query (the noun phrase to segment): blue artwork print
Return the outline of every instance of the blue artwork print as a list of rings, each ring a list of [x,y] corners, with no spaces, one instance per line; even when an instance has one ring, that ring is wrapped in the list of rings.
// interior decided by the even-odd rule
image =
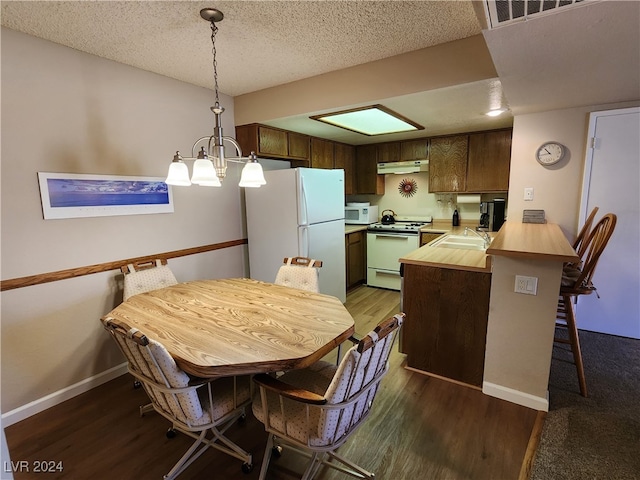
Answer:
[[[170,201],[168,187],[166,183],[159,181],[115,180],[99,180],[56,178],[48,178],[47,183],[51,208],[70,207],[91,207],[137,205],[169,205]]]
[[[38,172],[38,179],[44,220],[125,215],[174,213],[172,189],[167,185],[162,177],[144,177],[86,174]]]

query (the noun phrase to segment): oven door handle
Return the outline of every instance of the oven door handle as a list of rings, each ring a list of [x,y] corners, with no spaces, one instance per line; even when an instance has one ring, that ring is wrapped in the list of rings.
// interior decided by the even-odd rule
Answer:
[[[382,234],[374,233],[375,237],[378,238],[386,238],[403,239],[407,239],[417,236],[415,235],[410,235],[390,234]]]

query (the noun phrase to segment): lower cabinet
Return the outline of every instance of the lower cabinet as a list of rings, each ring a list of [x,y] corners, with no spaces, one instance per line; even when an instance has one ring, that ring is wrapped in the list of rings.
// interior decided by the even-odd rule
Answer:
[[[402,352],[407,355],[407,366],[453,380],[478,387],[482,387],[491,279],[491,273],[477,272],[404,264],[403,309],[407,316],[402,333]]]
[[[443,235],[443,233],[439,233],[421,232],[420,235],[420,246],[422,246],[438,238]]]
[[[345,235],[346,272],[346,282],[347,290],[365,282],[366,278],[366,230],[349,233]]]

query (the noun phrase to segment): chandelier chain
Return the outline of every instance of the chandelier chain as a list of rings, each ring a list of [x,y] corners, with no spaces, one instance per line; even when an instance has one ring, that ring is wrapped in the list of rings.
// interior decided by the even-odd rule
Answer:
[[[212,51],[213,61],[212,61],[214,77],[215,99],[216,105],[219,105],[218,80],[217,71],[216,46],[215,43],[215,37],[217,33],[218,29],[214,21],[211,21],[211,28],[212,32],[211,35],[212,47]]]

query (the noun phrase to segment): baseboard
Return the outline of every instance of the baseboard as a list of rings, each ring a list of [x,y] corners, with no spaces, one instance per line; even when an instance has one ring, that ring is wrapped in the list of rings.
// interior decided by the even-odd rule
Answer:
[[[127,372],[127,364],[124,363],[99,374],[93,376],[53,393],[10,411],[2,414],[2,426],[7,427],[36,414],[92,389],[98,386],[122,375]]]
[[[545,397],[540,397],[506,387],[488,382],[483,382],[483,386],[482,390],[485,394],[540,411],[548,412],[549,407],[548,390]]]

